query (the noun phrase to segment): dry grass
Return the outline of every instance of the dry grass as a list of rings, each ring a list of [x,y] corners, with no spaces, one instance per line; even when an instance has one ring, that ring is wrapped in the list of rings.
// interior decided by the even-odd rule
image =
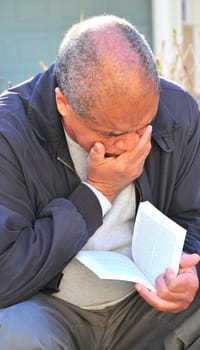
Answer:
[[[167,77],[167,78],[176,82],[180,84],[186,88],[194,97],[200,100],[199,93],[196,91],[194,77],[199,74],[199,82],[200,80],[200,68],[198,72],[194,72],[194,63],[198,63],[195,66],[200,67],[200,58],[195,57],[195,54],[191,43],[185,48],[183,50],[183,44],[178,42],[176,30],[174,28],[172,35],[172,47],[171,58],[170,62],[166,63],[166,46],[164,40],[162,43],[160,54],[157,60],[158,69],[160,74]],[[47,66],[44,61],[40,61],[39,63],[41,70],[46,70]],[[167,72],[163,73],[163,67],[167,65]],[[11,87],[13,83],[8,82],[6,87]],[[0,93],[2,90],[2,83],[0,79]],[[200,32],[199,34],[199,40],[200,38]]]
[[[162,43],[160,55],[157,61],[158,68],[161,75],[165,76],[169,79],[174,81],[180,84],[186,88],[194,97],[199,98],[198,93],[195,86],[195,74],[200,75],[199,72],[194,71],[195,62],[199,63],[196,65],[200,67],[200,63],[199,58],[195,57],[195,55],[192,44],[190,44],[185,48],[183,48],[183,44],[178,42],[176,30],[174,28],[172,35],[172,46],[171,59],[168,65],[167,73],[163,74],[163,68],[166,61],[165,52],[166,47],[164,40]],[[200,33],[199,36],[200,39]]]

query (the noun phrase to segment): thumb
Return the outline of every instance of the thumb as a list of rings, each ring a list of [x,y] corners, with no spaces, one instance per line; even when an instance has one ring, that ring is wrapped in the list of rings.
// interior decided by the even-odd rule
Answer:
[[[180,265],[181,268],[188,268],[194,266],[200,262],[200,256],[198,254],[194,253],[195,254],[183,254],[181,258]]]
[[[103,144],[99,142],[95,142],[89,153],[90,159],[93,161],[98,162],[103,160],[105,155],[105,148]]]

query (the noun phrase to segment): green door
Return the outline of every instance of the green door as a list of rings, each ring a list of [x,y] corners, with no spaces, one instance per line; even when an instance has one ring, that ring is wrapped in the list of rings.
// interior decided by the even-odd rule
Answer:
[[[5,89],[10,81],[12,85],[28,78],[42,69],[40,63],[41,61],[48,65],[52,63],[55,59],[59,44],[66,30],[74,23],[89,16],[107,13],[121,16],[129,20],[144,34],[151,45],[152,41],[151,8],[151,0],[72,0],[0,0],[0,90]]]

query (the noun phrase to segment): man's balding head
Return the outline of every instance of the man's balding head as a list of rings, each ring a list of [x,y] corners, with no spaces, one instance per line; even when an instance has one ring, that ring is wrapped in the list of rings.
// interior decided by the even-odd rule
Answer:
[[[150,48],[142,35],[130,23],[123,19],[113,16],[106,16],[100,16],[91,18],[75,25],[68,31],[61,44],[56,63],[56,72],[58,84],[73,110],[79,115],[95,119],[97,114],[101,111],[103,104],[115,97],[115,102],[117,96],[123,97],[127,99],[132,99],[132,103],[137,103],[137,100],[147,93],[150,88],[159,91],[159,80],[156,65]],[[136,90],[133,96],[133,86]]]

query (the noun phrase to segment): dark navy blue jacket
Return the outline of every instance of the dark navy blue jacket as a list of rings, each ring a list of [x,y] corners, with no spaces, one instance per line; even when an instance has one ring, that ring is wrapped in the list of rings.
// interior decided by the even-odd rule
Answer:
[[[59,114],[56,108],[54,90],[56,86],[56,82],[53,65],[48,70],[17,86],[4,93],[0,99],[0,287],[0,308],[27,299],[39,291],[52,292],[57,290],[63,269],[102,223],[102,215],[100,205],[91,190],[81,183],[73,168],[73,163],[70,157]],[[152,149],[145,163],[144,172],[136,182],[138,200],[149,200],[163,212],[187,229],[187,235],[184,250],[188,252],[200,252],[200,116],[197,105],[190,95],[172,83],[161,79],[161,93],[158,113],[153,124]]]

